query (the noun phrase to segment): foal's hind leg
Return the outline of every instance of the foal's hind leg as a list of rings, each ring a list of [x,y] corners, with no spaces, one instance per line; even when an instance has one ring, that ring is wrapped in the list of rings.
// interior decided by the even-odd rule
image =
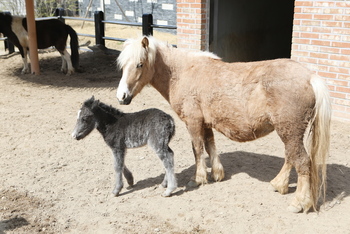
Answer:
[[[173,191],[177,188],[177,183],[176,178],[174,172],[174,154],[170,147],[167,146],[165,149],[157,150],[157,154],[163,163],[164,166],[166,171],[164,179],[162,183],[162,187],[167,187],[166,191],[164,192],[162,196],[166,197],[170,196]]]
[[[127,182],[130,185],[128,186],[133,186],[134,184],[134,180],[133,176],[131,172],[126,166],[127,165],[124,165],[123,172],[124,177],[126,178]]]
[[[215,143],[214,136],[213,132],[211,128],[205,128],[204,131],[204,136],[205,148],[207,152],[209,155],[212,167],[211,175],[214,181],[220,181],[224,179],[224,170],[219,157],[216,152],[216,148]]]

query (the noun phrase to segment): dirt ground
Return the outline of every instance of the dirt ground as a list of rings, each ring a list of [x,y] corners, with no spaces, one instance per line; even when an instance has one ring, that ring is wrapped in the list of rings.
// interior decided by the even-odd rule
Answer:
[[[224,181],[205,185],[195,189],[186,188],[186,184],[194,172],[194,160],[189,135],[184,124],[178,118],[164,99],[152,87],[146,87],[130,106],[119,106],[115,96],[120,74],[115,65],[116,53],[81,52],[81,72],[68,77],[60,73],[61,60],[57,52],[39,53],[41,76],[21,74],[22,65],[20,54],[0,57],[0,124],[0,234],[7,233],[350,233],[350,169],[349,160],[350,123],[332,121],[331,149],[328,168],[327,204],[318,212],[294,214],[285,211],[294,194],[296,182],[295,172],[291,177],[290,193],[283,195],[268,190],[269,182],[279,171],[283,163],[283,144],[275,133],[253,142],[243,143],[233,142],[215,132],[217,147],[227,174]],[[148,147],[128,150],[126,161],[135,178],[135,187],[123,189],[119,197],[111,196],[114,178],[111,152],[96,129],[82,141],[72,140],[71,133],[75,124],[77,112],[83,101],[93,96],[104,102],[112,105],[127,113],[153,107],[159,108],[172,115],[176,122],[176,133],[170,145],[175,154],[175,170],[179,187],[170,198],[160,196],[165,189],[159,187],[164,174],[161,162]]]

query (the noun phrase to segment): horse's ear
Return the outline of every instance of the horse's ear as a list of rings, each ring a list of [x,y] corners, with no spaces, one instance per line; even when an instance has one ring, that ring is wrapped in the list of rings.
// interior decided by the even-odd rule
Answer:
[[[145,37],[141,40],[143,41],[141,42],[143,47],[146,48],[148,48],[149,44],[149,41],[147,37]]]

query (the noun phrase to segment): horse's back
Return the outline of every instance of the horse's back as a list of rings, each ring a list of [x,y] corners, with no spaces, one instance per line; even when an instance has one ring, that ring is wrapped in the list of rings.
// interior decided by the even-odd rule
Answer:
[[[57,19],[51,19],[47,20],[44,20],[36,21],[36,29],[37,37],[38,49],[43,49],[47,48],[51,46],[55,46],[57,49],[62,50],[65,48],[67,39],[68,37],[68,33],[66,27],[66,25],[61,21]],[[27,31],[26,22],[26,18],[23,22],[24,27]]]

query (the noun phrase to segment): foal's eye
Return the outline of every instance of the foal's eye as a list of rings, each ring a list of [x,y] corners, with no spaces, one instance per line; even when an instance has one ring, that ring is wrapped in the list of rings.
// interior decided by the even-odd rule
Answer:
[[[138,63],[136,67],[138,68],[142,68],[143,67],[143,63],[139,63],[139,65]]]

